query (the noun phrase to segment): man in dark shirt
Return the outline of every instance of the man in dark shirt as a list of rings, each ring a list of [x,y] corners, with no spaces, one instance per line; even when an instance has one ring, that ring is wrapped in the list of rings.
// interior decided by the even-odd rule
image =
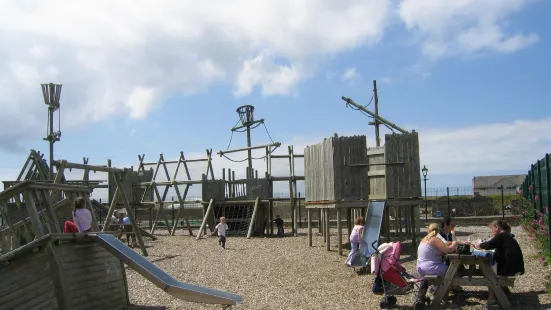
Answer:
[[[276,218],[272,220],[276,223],[278,231],[277,234],[278,237],[283,237],[284,235],[284,229],[283,224],[284,226],[284,222],[281,218],[280,215],[276,215]]]

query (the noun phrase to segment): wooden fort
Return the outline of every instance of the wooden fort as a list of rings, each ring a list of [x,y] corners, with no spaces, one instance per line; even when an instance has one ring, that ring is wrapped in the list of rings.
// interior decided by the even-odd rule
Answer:
[[[332,213],[336,213],[338,227],[340,228],[342,212],[345,212],[348,231],[350,233],[353,221],[357,216],[366,214],[368,202],[386,200],[386,207],[384,215],[382,233],[389,239],[391,226],[394,226],[396,232],[401,232],[403,227],[409,235],[416,244],[416,233],[420,233],[418,208],[422,201],[418,134],[414,131],[400,134],[386,134],[384,146],[367,148],[366,136],[340,137],[336,135],[317,144],[305,148],[305,161],[306,209],[317,209],[321,219],[320,231],[324,234],[328,251],[330,247],[329,236],[329,225],[323,225]],[[343,254],[341,241],[338,241],[339,253]],[[405,223],[402,227],[401,218],[405,218]],[[339,240],[343,239],[339,228]]]

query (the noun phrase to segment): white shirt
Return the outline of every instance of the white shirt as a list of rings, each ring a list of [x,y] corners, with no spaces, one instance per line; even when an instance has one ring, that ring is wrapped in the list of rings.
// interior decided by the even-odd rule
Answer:
[[[118,219],[117,217],[113,215],[111,218],[111,224],[116,224],[118,223]]]
[[[217,230],[218,234],[218,236],[226,236],[226,231],[229,230],[228,226],[225,222],[224,224],[220,223],[216,225],[215,230]]]
[[[91,229],[92,217],[91,213],[88,209],[84,208],[82,209],[76,209],[74,212],[74,217],[73,219],[79,231],[80,232],[85,231]]]
[[[122,220],[122,224],[125,225],[132,225],[130,220],[129,217],[124,217]]]

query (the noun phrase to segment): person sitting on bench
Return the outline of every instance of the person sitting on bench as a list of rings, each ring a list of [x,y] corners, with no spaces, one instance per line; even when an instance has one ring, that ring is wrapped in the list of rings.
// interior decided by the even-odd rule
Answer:
[[[489,224],[492,231],[493,238],[485,242],[475,244],[475,248],[480,249],[495,249],[495,260],[497,264],[497,276],[508,277],[522,275],[525,271],[522,251],[518,243],[511,234],[511,228],[506,221],[500,220],[496,220]],[[489,289],[488,305],[493,305],[497,304],[493,291]],[[501,287],[507,295],[511,294],[510,290],[506,287]]]
[[[447,244],[437,237],[439,230],[439,224],[435,223],[431,223],[428,227],[428,234],[422,239],[418,248],[417,258],[417,272],[422,277],[429,275],[434,275],[444,277],[449,267],[446,263],[442,261],[442,256],[446,254],[453,253],[456,249],[456,242],[454,241],[449,244]],[[425,297],[428,288],[428,284],[426,280],[422,280],[418,297]]]
[[[469,242],[458,242],[456,237],[455,230],[455,224],[452,219],[450,215],[445,215],[442,219],[440,223],[440,230],[437,236],[447,245],[449,245],[453,242],[456,242],[457,245],[462,244],[469,244]],[[452,286],[452,292],[459,292],[463,291],[462,287],[458,285],[454,285],[456,286]],[[467,269],[463,266],[465,265],[460,265],[458,269],[459,275]],[[449,260],[446,260],[446,264],[449,266],[450,263]]]

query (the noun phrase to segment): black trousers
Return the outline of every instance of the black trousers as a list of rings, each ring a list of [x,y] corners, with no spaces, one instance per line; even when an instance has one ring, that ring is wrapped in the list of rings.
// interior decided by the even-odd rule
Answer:
[[[220,235],[219,238],[219,245],[220,245],[224,248],[225,248],[226,238],[225,236]]]

